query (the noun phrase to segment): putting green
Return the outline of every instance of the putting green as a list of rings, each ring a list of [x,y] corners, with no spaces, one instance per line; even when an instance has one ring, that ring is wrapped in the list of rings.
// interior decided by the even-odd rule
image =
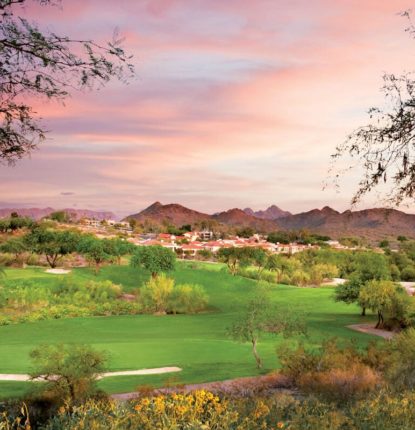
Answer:
[[[226,332],[258,285],[256,281],[229,275],[221,265],[180,263],[172,275],[178,283],[197,283],[204,287],[209,296],[210,308],[209,312],[197,315],[181,315],[153,316],[147,315],[64,319],[4,326],[0,327],[0,373],[28,373],[31,368],[29,352],[41,344],[84,343],[109,353],[108,371],[117,371],[168,366],[180,366],[184,371],[174,375],[124,376],[107,378],[99,382],[100,386],[109,392],[133,391],[139,384],[161,385],[167,382],[184,383],[211,381],[259,374],[254,362],[249,345],[236,343],[228,338]],[[317,347],[324,340],[334,336],[343,339],[355,338],[359,345],[364,345],[373,337],[365,334],[354,332],[345,326],[363,321],[356,306],[333,302],[333,288],[299,288],[288,286],[274,285],[271,293],[272,299],[281,306],[306,313],[308,333],[305,343]],[[127,292],[139,287],[149,275],[126,266],[107,266],[101,272],[97,278],[111,280],[122,285]],[[260,340],[259,351],[264,361],[264,368],[261,373],[267,372],[278,367],[276,345],[284,341],[279,337],[265,336]],[[31,278],[43,282],[59,282],[59,275],[45,274],[43,269],[7,269],[7,278]],[[0,384],[0,397],[22,392],[28,388],[28,383],[4,382]],[[77,279],[97,279],[89,268],[74,269],[70,275]]]

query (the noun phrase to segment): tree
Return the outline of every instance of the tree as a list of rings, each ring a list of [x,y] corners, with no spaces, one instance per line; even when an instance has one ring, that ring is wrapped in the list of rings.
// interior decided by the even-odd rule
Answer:
[[[398,289],[397,285],[391,281],[385,281],[373,280],[368,282],[360,289],[358,301],[360,305],[365,308],[368,308],[377,313],[378,319],[376,326],[376,328],[382,328],[384,324],[384,313],[393,309],[397,294],[401,293],[406,294],[401,288]],[[395,317],[395,315],[391,315],[391,317]]]
[[[337,287],[335,293],[335,301],[342,301],[348,304],[357,302],[359,298],[360,290],[366,282],[373,280],[390,280],[391,276],[388,261],[384,255],[378,254],[371,252],[360,252],[356,254],[352,263],[352,271],[347,282]],[[362,305],[362,316],[364,316],[366,311],[366,307]]]
[[[118,265],[122,264],[121,263],[121,257],[122,257],[133,252],[136,247],[135,245],[125,240],[118,238],[112,239],[103,239],[104,246],[106,253],[115,257],[116,257]]]
[[[168,272],[174,270],[175,266],[176,257],[175,253],[168,249],[161,246],[143,246],[136,249],[131,259],[130,263],[132,267],[142,267],[151,272],[153,278],[157,277],[162,272]]]
[[[48,218],[55,221],[59,223],[67,223],[70,221],[70,217],[67,211],[55,211],[50,214]]]
[[[299,261],[291,259],[281,255],[275,254],[270,254],[268,258],[266,266],[267,269],[276,273],[277,283],[281,283],[284,279],[286,277],[290,274],[299,269],[301,265]]]
[[[230,273],[235,276],[237,273],[240,266],[247,266],[252,262],[253,250],[252,248],[244,247],[240,248],[232,247],[227,248],[220,248],[217,253],[218,259],[223,262],[227,264]]]
[[[105,354],[94,350],[88,345],[58,345],[50,346],[44,345],[32,351],[30,356],[34,364],[35,369],[30,375],[32,380],[41,379],[47,381],[46,385],[41,388],[51,394],[57,399],[62,402],[68,401],[72,405],[83,401],[90,396],[96,393],[97,389],[95,383],[98,376],[104,371],[106,358]]]
[[[94,270],[96,275],[98,274],[101,266],[104,262],[110,260],[111,256],[110,252],[111,252],[110,248],[105,246],[105,242],[99,239],[94,236],[86,235],[81,238],[78,244],[77,249],[79,253],[84,255],[88,260],[94,264],[95,268]]]
[[[285,310],[271,304],[267,292],[261,289],[255,293],[254,297],[249,302],[244,312],[242,312],[229,330],[229,335],[235,340],[242,342],[250,342],[252,346],[252,351],[258,368],[262,368],[262,360],[257,350],[257,345],[261,335],[265,333],[271,333],[275,335],[281,334],[286,337],[296,334],[305,334],[305,329],[304,320],[298,313],[296,314],[289,310]]]
[[[19,230],[27,227],[28,228],[32,228],[35,224],[35,222],[31,219],[27,217],[19,217],[17,214],[13,213],[17,216],[11,216],[7,218],[0,219],[0,232],[3,233],[11,232]]]
[[[247,238],[249,238],[253,236],[255,232],[255,231],[253,228],[249,227],[243,227],[241,228],[236,230],[236,235],[240,237]]]
[[[76,251],[80,237],[79,233],[66,230],[62,231],[49,229],[42,227],[37,227],[30,232],[24,239],[27,246],[32,252],[45,255],[47,261],[51,268],[55,268],[59,260],[65,255],[70,254]]]
[[[46,131],[37,118],[32,104],[35,97],[57,100],[63,100],[69,96],[72,90],[92,89],[103,85],[115,77],[124,81],[133,75],[134,69],[130,62],[131,57],[126,54],[122,46],[122,40],[115,32],[113,40],[104,45],[100,45],[90,40],[74,39],[47,31],[42,31],[37,25],[18,15],[19,6],[29,2],[26,0],[0,0],[0,99],[0,161],[13,164],[17,160],[31,152],[45,137]],[[46,6],[53,6],[55,2],[51,0],[33,0]]]
[[[21,259],[21,255],[28,250],[27,245],[25,241],[22,237],[11,237],[10,239],[0,245],[0,251],[5,253],[9,253],[14,255],[16,263],[19,263]]]
[[[336,160],[348,155],[357,160],[356,164],[363,167],[364,173],[357,190],[352,200],[353,204],[357,203],[363,196],[384,182],[392,184],[386,196],[390,202],[399,205],[406,198],[412,199],[415,195],[415,170],[414,153],[415,145],[414,141],[415,133],[415,86],[414,71],[398,75],[390,73],[383,76],[383,90],[385,101],[385,107],[373,107],[369,109],[369,123],[352,132],[347,138],[345,142],[338,146],[332,157]],[[406,30],[413,38],[415,34],[415,29],[408,11],[401,14],[408,19],[409,25]],[[336,171],[335,178],[339,177],[340,173]]]

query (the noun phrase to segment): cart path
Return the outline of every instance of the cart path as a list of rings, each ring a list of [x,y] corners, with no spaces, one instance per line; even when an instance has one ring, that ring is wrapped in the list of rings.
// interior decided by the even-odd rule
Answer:
[[[102,379],[108,377],[122,376],[145,375],[149,375],[179,372],[183,370],[178,367],[163,367],[161,368],[156,368],[133,370],[127,371],[109,372],[103,373],[98,376],[97,379]],[[0,374],[0,381],[22,381],[20,382],[32,381],[31,377],[27,374]],[[40,381],[45,380],[41,377],[35,380]]]
[[[369,334],[379,336],[384,338],[385,339],[390,340],[394,337],[396,333],[389,331],[380,329],[376,329],[373,324],[354,324],[352,325],[348,325],[347,328],[367,334]]]

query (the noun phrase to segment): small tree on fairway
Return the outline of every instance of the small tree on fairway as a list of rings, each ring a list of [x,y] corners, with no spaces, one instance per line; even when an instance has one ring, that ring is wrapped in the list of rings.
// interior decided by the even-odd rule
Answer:
[[[32,351],[30,355],[33,361],[35,369],[31,374],[32,379],[42,378],[47,382],[43,391],[54,398],[63,402],[68,401],[72,404],[82,402],[97,391],[95,383],[98,375],[104,371],[104,366],[106,358],[104,353],[93,350],[90,346],[84,345],[57,345],[53,346],[42,346]]]
[[[28,250],[27,245],[24,240],[20,237],[11,237],[8,241],[1,244],[0,247],[0,252],[9,253],[14,255],[16,264],[17,263],[21,263],[21,255],[26,251]]]
[[[153,278],[157,277],[158,274],[168,272],[174,270],[175,266],[176,257],[175,253],[168,249],[161,246],[145,246],[137,248],[132,257],[130,263],[132,267],[142,267],[150,271]]]
[[[111,255],[115,257],[119,266],[121,263],[121,257],[131,253],[135,250],[136,246],[129,242],[125,240],[118,238],[112,239],[105,239],[103,240],[105,251],[106,249],[107,254]]]
[[[285,337],[296,334],[305,334],[305,327],[304,320],[301,316],[290,311],[284,310],[270,303],[269,297],[265,290],[257,291],[254,296],[249,302],[245,311],[242,313],[229,330],[230,336],[235,340],[242,342],[250,342],[252,346],[252,351],[258,368],[262,368],[262,360],[257,350],[257,345],[261,335],[265,333],[281,334]]]
[[[78,232],[53,230],[41,227],[39,227],[32,230],[25,238],[26,246],[33,252],[45,255],[47,262],[53,269],[64,255],[70,254],[76,251],[80,237]]]
[[[110,249],[105,246],[105,242],[93,236],[84,236],[80,241],[78,245],[78,252],[84,255],[88,260],[94,264],[96,276],[99,272],[100,268],[103,263],[111,258]]]
[[[230,273],[235,276],[237,273],[240,266],[246,266],[253,262],[253,252],[252,248],[247,247],[239,248],[232,247],[230,248],[221,248],[217,253],[218,259],[223,262],[227,264]],[[258,264],[265,265],[265,260],[266,254],[262,250],[260,251],[264,254],[260,256],[258,252]],[[260,264],[261,257],[264,257],[262,262]]]

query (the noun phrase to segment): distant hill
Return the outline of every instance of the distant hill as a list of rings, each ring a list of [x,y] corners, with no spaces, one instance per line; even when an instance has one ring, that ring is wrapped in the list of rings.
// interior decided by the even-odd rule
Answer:
[[[273,221],[259,218],[248,214],[244,211],[238,208],[234,208],[227,211],[221,212],[211,217],[221,223],[232,226],[239,227],[249,227],[253,228],[258,231],[263,232],[267,232],[272,231],[276,229],[276,225]]]
[[[166,221],[174,225],[179,227],[186,224],[191,224],[211,219],[210,215],[195,211],[178,204],[171,204],[163,205],[159,202],[155,202],[141,212],[127,216],[124,220],[130,219],[134,219],[140,222],[143,222],[147,220],[159,223]]]
[[[281,210],[278,206],[274,205],[269,206],[266,210],[254,211],[250,208],[245,208],[244,211],[246,214],[257,217],[258,218],[264,219],[273,220],[291,215],[292,214],[288,211]]]
[[[372,239],[381,239],[387,236],[405,235],[409,237],[415,237],[415,215],[402,212],[394,209],[378,208],[355,211],[348,210],[341,213],[327,206],[322,209],[314,209],[310,211],[284,217],[277,220],[278,227],[283,230],[291,230],[306,229],[313,232],[329,235],[333,238],[338,238],[344,236],[360,236]]]
[[[77,220],[85,217],[99,220],[110,219],[114,219],[116,218],[115,214],[109,211],[96,211],[85,209],[76,209],[72,208],[58,209],[48,207],[46,208],[8,208],[0,209],[0,218],[10,217],[11,213],[15,212],[21,216],[29,217],[35,220],[39,220],[47,216],[56,211],[65,211],[70,215],[72,219]]]
[[[185,207],[179,204],[168,204],[164,205],[159,202],[155,202],[141,212],[127,216],[124,220],[135,219],[140,222],[149,221],[160,223],[166,221],[178,227],[187,224],[199,223],[203,221],[213,220],[226,225],[235,226],[248,226],[254,228],[259,231],[271,231],[275,229],[275,224],[267,220],[263,220],[247,214],[240,209],[233,209],[212,215],[199,212]]]

